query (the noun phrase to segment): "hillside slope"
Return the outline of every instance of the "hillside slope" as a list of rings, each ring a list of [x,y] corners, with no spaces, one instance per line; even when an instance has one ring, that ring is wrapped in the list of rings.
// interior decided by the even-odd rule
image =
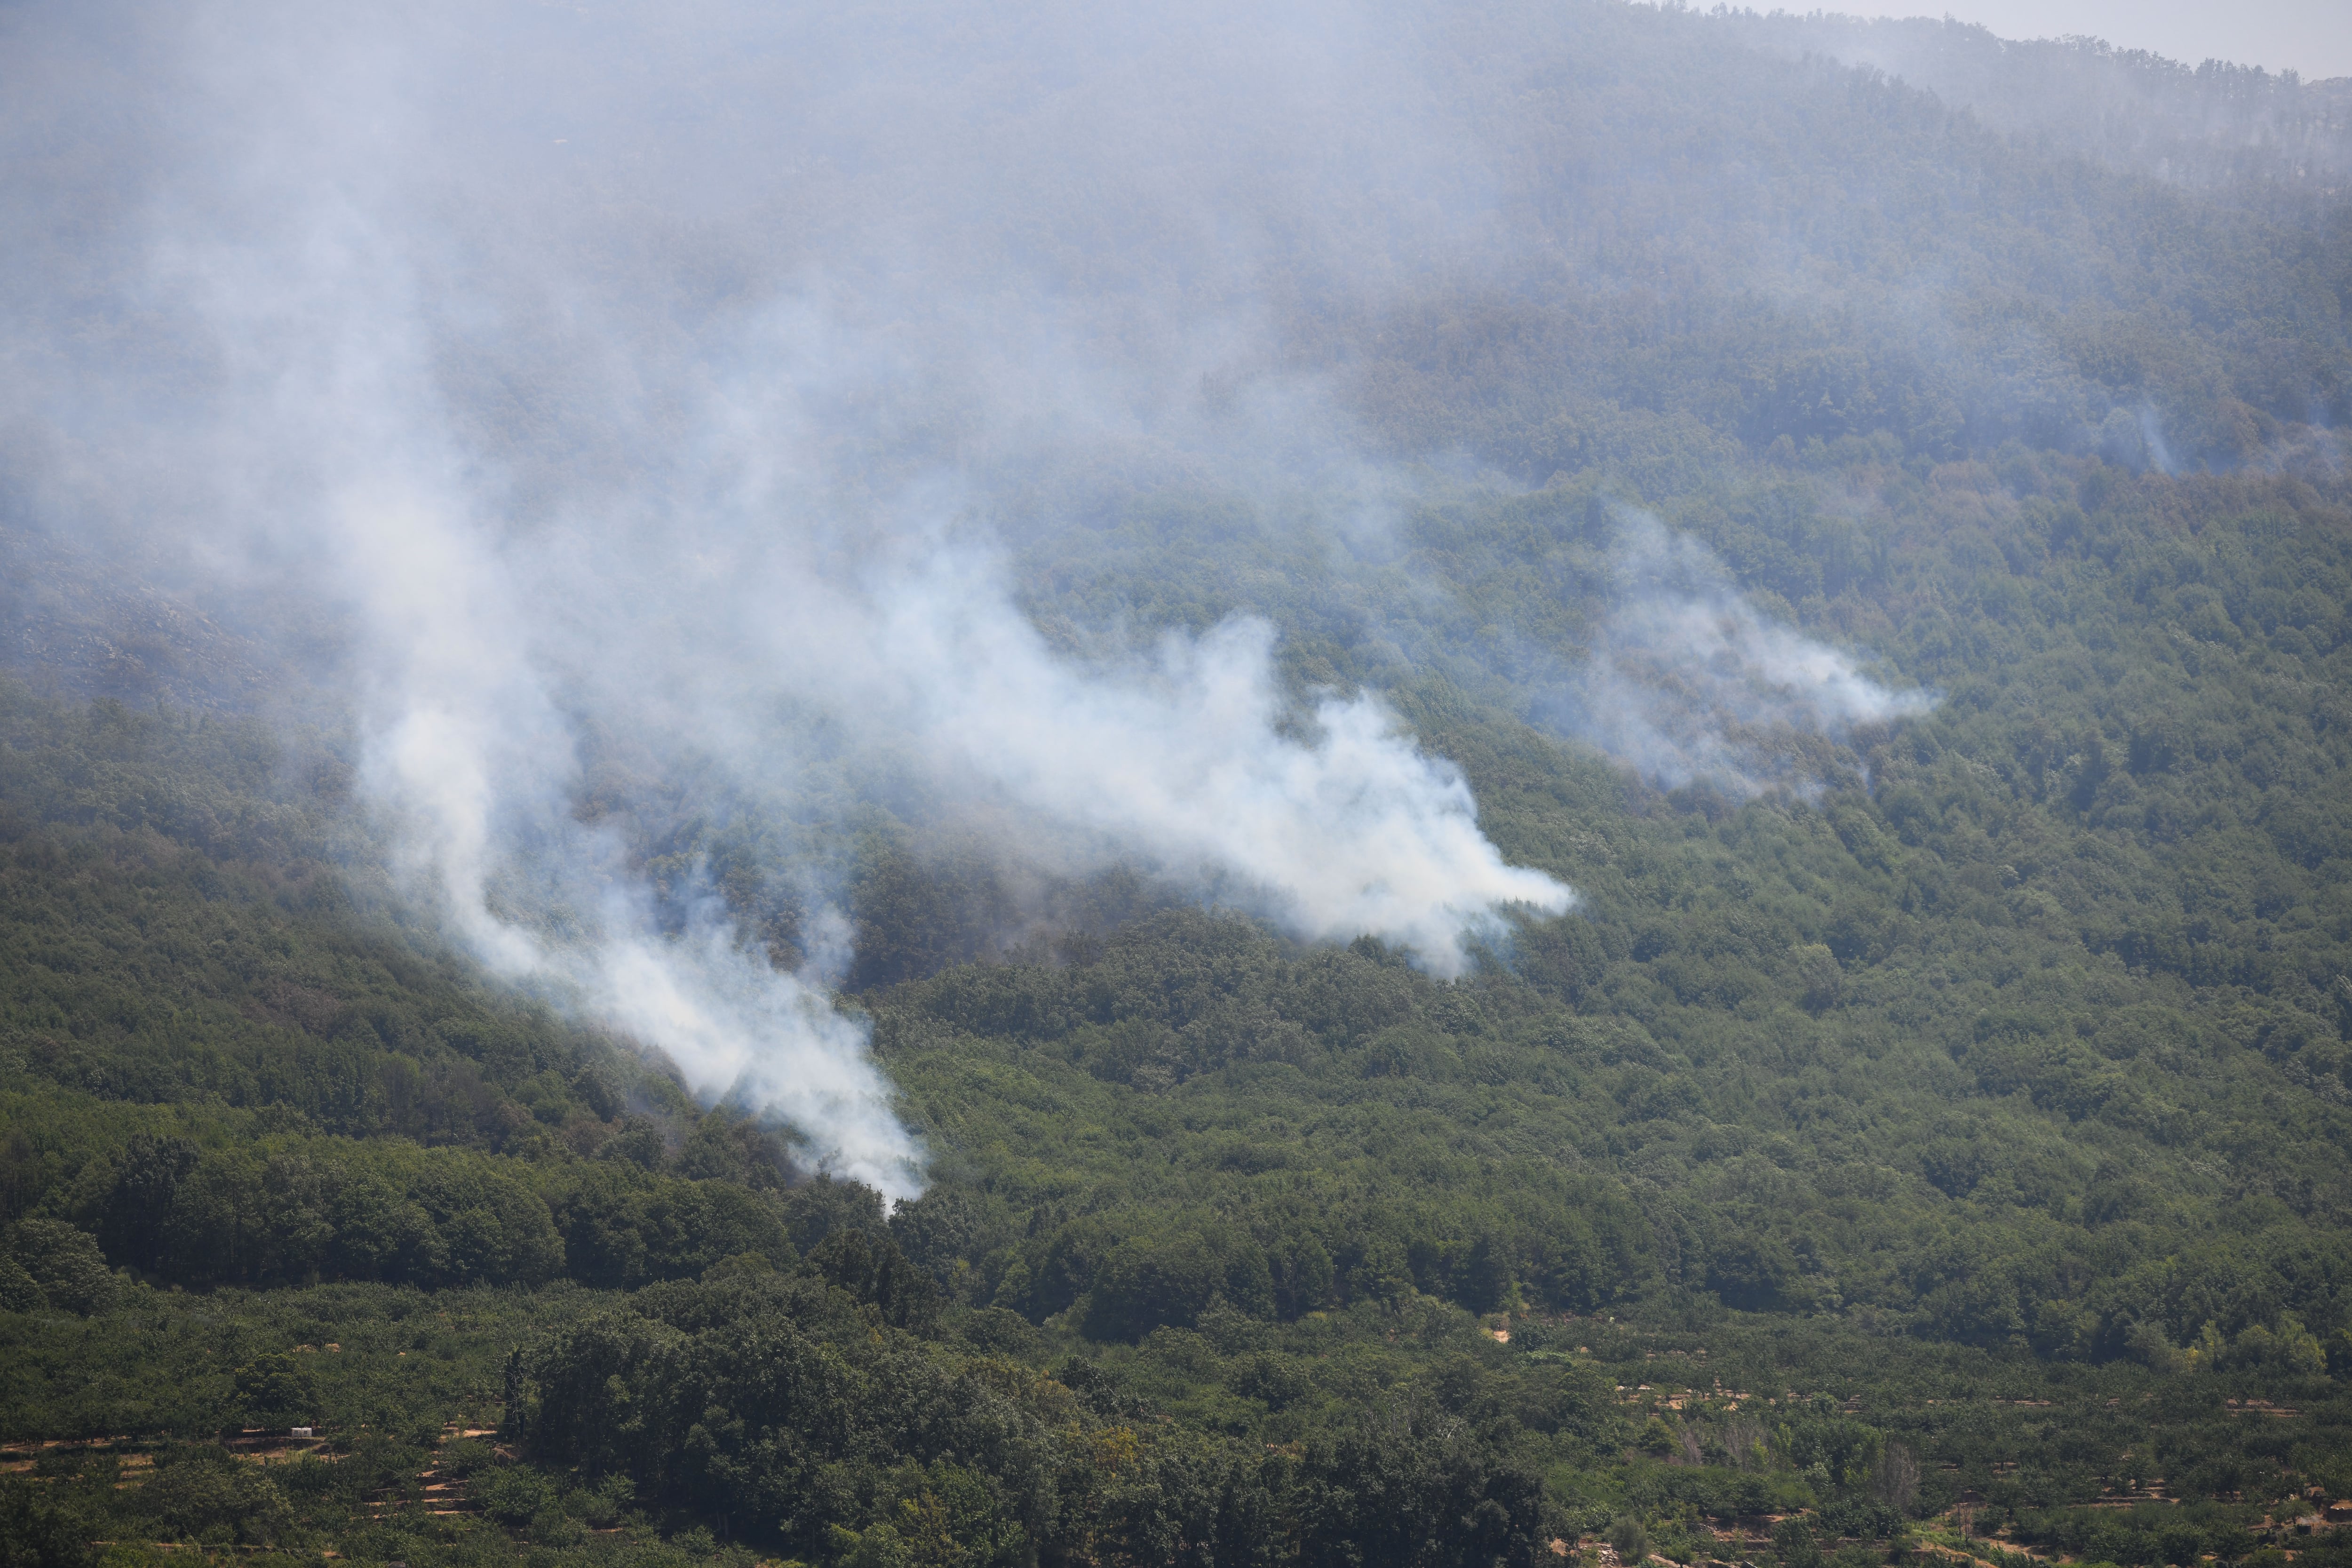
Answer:
[[[2338,431],[2352,412],[2352,255],[2326,92],[1937,30],[1580,4],[1419,9],[1318,103],[1343,118],[1404,79],[1461,160],[1255,163],[1206,134],[1067,145],[1157,45],[1018,14],[946,27],[919,7],[864,58],[827,25],[534,12],[448,79],[602,85],[615,124],[670,126],[630,160],[551,163],[528,184],[574,217],[633,336],[574,342],[562,313],[436,317],[428,381],[457,432],[434,460],[496,473],[501,547],[580,552],[604,500],[665,542],[704,499],[685,395],[763,278],[896,202],[945,304],[871,283],[892,353],[851,337],[819,476],[843,491],[954,472],[947,573],[997,574],[1058,670],[1176,682],[1137,650],[1262,620],[1286,737],[1309,754],[1334,694],[1380,702],[1509,862],[1573,887],[1574,907],[1484,921],[1461,977],[1401,943],[1305,941],[1250,878],[1056,837],[1012,788],[959,794],[884,717],[759,710],[806,744],[793,770],[746,781],[558,680],[575,770],[482,898],[556,952],[585,902],[530,904],[537,848],[576,827],[670,951],[723,931],[731,961],[827,984],[928,1163],[919,1197],[836,1179],[812,1129],[712,1093],[560,979],[500,981],[432,898],[376,781],[386,753],[357,605],[247,563],[210,578],[140,512],[98,516],[88,403],[9,426],[0,816],[0,1562],[347,1559],[366,1563],[1402,1563],[1958,1562],[2332,1568],[2352,1552],[2326,1505],[2352,1492],[2352,510]],[[133,325],[156,303],[54,233],[14,237],[21,363],[164,413],[117,456],[197,452],[215,365]],[[1075,417],[955,358],[958,311],[1039,306],[976,259],[1002,243],[1053,280],[1057,329],[1196,399],[1179,416]],[[737,116],[825,153],[746,166],[740,220],[655,199]],[[9,190],[69,191],[99,143],[34,132],[81,111],[41,98]],[[2027,114],[2056,79],[2160,109],[2139,141],[2100,115]],[[732,601],[664,595],[724,555],[640,585],[685,647]],[[914,134],[955,132],[917,158],[858,106],[878,71]],[[1822,58],[1895,47],[1942,52],[1904,80]],[[933,186],[1045,149],[1065,178]],[[1250,326],[1203,373],[1192,320]]]

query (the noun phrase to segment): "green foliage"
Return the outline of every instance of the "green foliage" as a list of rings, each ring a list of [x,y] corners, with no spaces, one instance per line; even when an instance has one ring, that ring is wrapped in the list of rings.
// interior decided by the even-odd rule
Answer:
[[[60,1502],[56,1488],[13,1477],[0,1479],[0,1564],[7,1568],[79,1568],[94,1560],[85,1516]]]
[[[1515,84],[1487,170],[1554,241],[1509,289],[1349,300],[1278,289],[1285,363],[1318,369],[1391,454],[1459,454],[1540,488],[1437,477],[1345,548],[1263,498],[1174,479],[1001,519],[1031,613],[1058,645],[1254,612],[1274,623],[1293,691],[1377,690],[1426,749],[1460,763],[1498,847],[1576,885],[1578,909],[1496,935],[1474,974],[1441,984],[1382,945],[1302,946],[1121,871],[1034,879],[908,799],[862,801],[835,836],[719,809],[659,840],[627,826],[628,768],[591,750],[583,802],[659,889],[701,876],[781,959],[801,953],[802,886],[837,886],[857,931],[848,986],[937,1170],[914,1203],[796,1169],[774,1129],[690,1102],[656,1062],[487,984],[372,885],[341,738],[0,689],[0,1437],[68,1443],[0,1480],[0,1563],[74,1563],[160,1541],[411,1562],[749,1563],[751,1549],[841,1563],[1545,1562],[1552,1538],[1714,1560],[1769,1550],[1782,1568],[1860,1568],[1947,1524],[2096,1564],[2339,1563],[2343,1536],[2262,1523],[2352,1478],[2352,498],[2328,455],[2351,406],[2344,214],[2241,190],[2214,202],[2021,144],[1895,82],[1770,55],[1796,20],[1584,5],[1551,23],[1589,47]],[[1751,780],[1637,778],[1580,740],[1559,690],[1611,621],[1621,502],[1710,550],[1766,620],[1872,654],[1933,711],[1848,732],[1750,725]],[[315,1425],[325,1450],[259,1462],[221,1433]],[[1516,58],[1517,21],[1458,17],[1465,59]],[[2316,89],[2199,79],[2231,115]]]
[[[289,1426],[309,1423],[318,1405],[314,1384],[300,1357],[287,1352],[258,1359],[236,1369],[234,1377],[235,1397],[247,1419],[259,1426]]]
[[[1504,1461],[1461,1420],[1413,1406],[1307,1447],[1292,1470],[1243,1460],[1247,1451],[1144,1436],[1122,1419],[1122,1402],[1089,1374],[1074,1389],[1014,1363],[986,1356],[955,1362],[878,1327],[875,1302],[845,1287],[839,1237],[811,1256],[807,1273],[660,1287],[634,1297],[630,1310],[585,1317],[551,1342],[535,1365],[534,1456],[585,1473],[625,1476],[637,1498],[686,1517],[723,1517],[748,1538],[873,1563],[930,1562],[950,1540],[988,1560],[1017,1560],[1032,1542],[1050,1554],[1112,1550],[1163,1561],[1262,1561],[1280,1535],[1297,1534],[1301,1562],[1469,1551],[1530,1562],[1543,1512],[1540,1480]],[[1261,1356],[1251,1387],[1283,1384],[1286,1374]]]
[[[2271,481],[2163,480],[2026,458],[1885,481],[1884,548],[1801,616],[1861,629],[1948,694],[1936,714],[1807,758],[1833,777],[1817,801],[1654,794],[1514,720],[1475,661],[1395,689],[1429,743],[1464,760],[1497,841],[1577,882],[1585,901],[1460,984],[1436,984],[1381,948],[1302,949],[1230,916],[1134,905],[1060,942],[923,973],[950,945],[864,993],[878,1050],[947,1174],[894,1214],[856,1184],[795,1177],[757,1125],[653,1092],[625,1057],[466,986],[439,959],[384,959],[385,1017],[504,1019],[559,1054],[499,1056],[488,1026],[360,1043],[362,1088],[401,1057],[483,1083],[489,1122],[339,1112],[293,1076],[190,1080],[58,1070],[67,1059],[171,1063],[179,1024],[147,1031],[81,974],[233,996],[234,1029],[257,1028],[257,992],[173,931],[278,931],[295,952],[401,953],[362,912],[284,900],[250,860],[96,822],[18,822],[20,909],[110,886],[147,911],[82,959],[33,941],[5,1003],[18,1071],[0,1096],[9,1233],[0,1276],[10,1434],[179,1434],[319,1423],[349,1454],[268,1470],[276,1499],[221,1471],[26,1491],[12,1531],[357,1540],[365,1502],[423,1510],[418,1474],[443,1453],[493,1530],[563,1552],[666,1552],[664,1528],[868,1562],[1040,1556],[1403,1552],[1640,1524],[1661,1550],[1699,1555],[1731,1521],[1801,1511],[1824,1534],[1890,1540],[1973,1488],[2022,1540],[2152,1565],[2191,1538],[2092,1502],[2158,1462],[2207,1550],[2242,1551],[2263,1500],[2342,1477],[2344,1299],[2344,921],[2327,804],[2347,760],[2333,709],[2348,534],[2333,502]],[[1413,568],[1510,607],[1497,575],[1603,546],[1579,490],[1418,521]],[[1688,501],[1682,515],[1762,592],[1807,594],[1808,520],[1767,488]],[[1000,895],[971,864],[933,879],[917,860],[892,871],[894,910],[953,929]],[[194,746],[166,721],[30,708],[64,742]],[[511,1464],[440,1438],[451,1419],[500,1428],[530,1457]],[[1748,1391],[1669,1410],[1643,1384]],[[325,1062],[340,1025],[299,1028],[295,1060]],[[155,767],[209,791],[200,749]],[[1479,646],[1433,608],[1431,646]],[[1268,607],[1319,636],[1312,596]],[[2297,1415],[2232,1416],[2231,1397]]]
[[[136,1489],[138,1510],[152,1521],[160,1540],[194,1540],[211,1545],[269,1545],[283,1540],[292,1525],[292,1510],[282,1492],[259,1467],[238,1462],[218,1448],[194,1444],[157,1455],[153,1477]]]
[[[1404,1404],[1366,1415],[1356,1428],[1308,1447],[1297,1478],[1300,1562],[1322,1566],[1371,1561],[1454,1565],[1538,1562],[1548,1515],[1539,1478],[1507,1463],[1498,1464],[1461,1423]]]
[[[86,1233],[55,1220],[28,1217],[9,1229],[4,1248],[12,1269],[0,1279],[0,1291],[6,1291],[6,1306],[15,1310],[36,1310],[44,1304],[86,1316],[112,1307],[119,1290],[95,1240]]]

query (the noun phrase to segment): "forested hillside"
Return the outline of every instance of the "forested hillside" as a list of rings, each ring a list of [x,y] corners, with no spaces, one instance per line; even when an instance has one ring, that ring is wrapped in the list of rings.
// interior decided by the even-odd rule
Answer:
[[[1415,79],[1482,149],[1499,263],[1475,275],[1339,222],[1454,201],[1445,173],[1283,231],[1241,369],[1198,374],[1202,426],[1044,440],[1025,468],[927,404],[824,439],[861,485],[966,439],[1005,593],[1057,668],[1133,670],[1173,687],[1225,626],[1264,623],[1280,733],[1345,746],[1343,699],[1375,698],[1505,861],[1575,889],[1564,914],[1517,902],[1468,922],[1467,959],[1374,934],[1319,941],[1247,873],[1040,829],[1037,795],[896,765],[939,733],[814,710],[814,681],[762,711],[806,742],[794,771],[745,782],[662,728],[583,721],[556,813],[509,831],[522,848],[478,884],[506,949],[417,889],[418,799],[383,794],[388,732],[334,594],[277,611],[262,567],[208,588],[182,563],[47,541],[70,443],[9,439],[0,819],[0,1564],[343,1559],[362,1563],[1480,1564],[2277,1568],[2350,1563],[2352,1260],[2352,493],[2337,429],[2352,413],[2352,216],[2329,89],[1941,32],[1597,5],[1414,12]],[[902,1197],[865,1183],[750,1069],[712,1088],[694,1058],[695,998],[636,1016],[514,951],[590,942],[589,888],[681,952],[719,929],[736,959],[825,985],[925,1164]],[[446,364],[516,512],[561,516],[570,472],[643,459],[667,503],[689,458],[598,454],[576,368],[483,354]],[[1072,289],[1194,304],[1215,289],[1132,191],[1012,190],[1009,221]],[[616,195],[614,276],[693,258],[691,291],[738,287],[695,236],[640,249]],[[2029,114],[2053,79],[2168,115],[2136,142],[2111,118]],[[1292,398],[1345,459],[1199,432],[1279,421]],[[637,87],[659,99],[689,36],[650,28]],[[1036,43],[1018,27],[955,37],[992,70]],[[571,830],[594,835],[586,872],[533,904]],[[819,174],[898,168],[844,130]],[[977,145],[1030,123],[1011,92],[969,121]],[[464,597],[463,562],[417,545],[436,596]],[[460,617],[431,657],[490,662]],[[1035,689],[991,721],[1045,725]],[[812,561],[873,544],[845,522]],[[686,645],[701,600],[660,623]]]

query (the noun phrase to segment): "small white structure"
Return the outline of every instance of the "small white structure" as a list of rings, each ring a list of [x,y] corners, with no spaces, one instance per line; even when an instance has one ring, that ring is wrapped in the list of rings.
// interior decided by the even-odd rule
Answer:
[[[296,1438],[310,1438],[313,1436],[313,1428],[309,1426],[299,1426],[291,1428],[290,1435]]]

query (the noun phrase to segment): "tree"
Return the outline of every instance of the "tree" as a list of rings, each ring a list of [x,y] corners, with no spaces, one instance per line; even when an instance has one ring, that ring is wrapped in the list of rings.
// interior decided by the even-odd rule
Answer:
[[[51,1306],[87,1316],[111,1309],[119,1295],[119,1283],[109,1269],[94,1237],[60,1221],[36,1218],[20,1221],[7,1237],[7,1249],[20,1270],[36,1285]]]
[[[299,1355],[287,1352],[260,1358],[237,1368],[233,1377],[236,1398],[248,1421],[258,1426],[282,1426],[310,1424],[317,1411],[317,1394],[314,1378]]]

